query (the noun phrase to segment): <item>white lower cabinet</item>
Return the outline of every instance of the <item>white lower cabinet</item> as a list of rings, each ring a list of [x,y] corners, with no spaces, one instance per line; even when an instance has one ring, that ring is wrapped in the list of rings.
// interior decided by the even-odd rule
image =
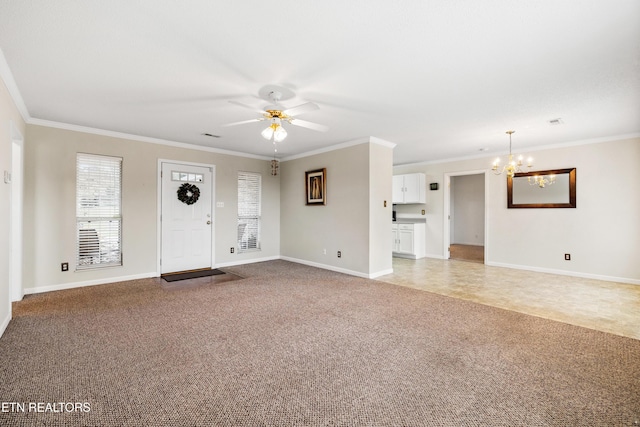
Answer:
[[[392,226],[392,240],[393,256],[417,259],[425,257],[425,248],[426,250],[425,235],[426,227],[424,223],[394,223]]]

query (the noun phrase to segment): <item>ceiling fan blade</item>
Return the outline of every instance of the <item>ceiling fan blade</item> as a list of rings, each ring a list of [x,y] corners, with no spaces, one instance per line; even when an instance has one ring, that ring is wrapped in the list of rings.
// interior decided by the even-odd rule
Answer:
[[[294,116],[298,115],[319,109],[319,107],[317,104],[310,102],[306,102],[308,103],[302,104],[285,110],[282,112],[288,116]]]
[[[222,125],[220,126],[224,127],[227,127],[245,124],[254,122],[258,122],[263,120],[265,120],[261,118],[259,119],[253,119],[242,121],[230,123]]]
[[[233,104],[258,113],[262,115],[263,113],[264,115],[265,111],[258,108],[247,105],[237,101],[230,100],[229,102]]]
[[[293,119],[289,122],[294,125],[303,127],[317,131],[324,132],[328,131],[329,129],[328,127],[323,125],[303,120],[297,119]]]

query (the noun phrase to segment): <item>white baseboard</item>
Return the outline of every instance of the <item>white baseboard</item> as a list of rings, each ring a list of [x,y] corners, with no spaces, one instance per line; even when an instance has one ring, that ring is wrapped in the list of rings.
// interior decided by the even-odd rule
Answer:
[[[369,274],[352,270],[325,264],[315,262],[306,260],[288,257],[283,256],[281,259],[292,262],[310,266],[332,271],[363,278],[371,279],[383,275],[392,273],[394,271],[392,269],[374,273]]]
[[[215,268],[220,268],[234,266],[254,263],[263,262],[281,259],[281,256],[273,256],[269,257],[251,259],[248,259],[230,262],[218,263],[215,266]]]
[[[4,318],[1,324],[0,322],[0,336],[1,338],[5,331],[8,326],[12,316],[11,314],[11,310],[10,309],[5,319]]]
[[[484,243],[482,242],[452,242],[449,244],[453,245],[457,245],[474,246],[484,246]]]
[[[407,259],[411,259],[415,260],[420,258],[417,255],[413,254],[409,254],[396,252],[392,252],[392,257],[403,258]]]
[[[486,265],[500,267],[545,273],[567,276],[577,277],[605,281],[631,284],[636,285],[640,285],[640,280],[636,279],[627,278],[594,274],[571,271],[553,269],[529,266],[509,264],[505,263],[485,262]]]
[[[268,257],[257,259],[244,260],[217,264],[216,268],[240,265],[281,259],[287,261],[324,269],[354,276],[373,279],[385,275],[393,273],[393,269],[384,270],[377,272],[368,274],[352,270],[314,262],[285,256],[274,256],[272,257]]]
[[[374,273],[370,273],[369,276],[370,279],[375,279],[382,276],[390,274],[392,274],[394,270],[391,268],[392,269],[383,270],[379,272]]]
[[[256,258],[216,264],[215,268],[222,268],[232,266],[262,262],[271,261],[280,259],[316,267],[364,278],[373,278],[392,273],[392,269],[382,271],[370,274],[363,273],[351,270],[294,258],[275,256]],[[90,286],[156,277],[160,277],[156,271],[142,274],[116,277],[69,283],[50,285],[24,289],[24,294],[34,294]]]
[[[426,254],[425,256],[426,258],[441,259],[446,259],[443,255],[439,254]]]
[[[125,281],[143,279],[147,278],[158,277],[156,272],[139,274],[127,276],[123,276],[85,281],[60,284],[35,287],[36,288],[28,288],[24,289],[24,294],[34,294],[55,291],[76,288],[80,287],[106,284]]]

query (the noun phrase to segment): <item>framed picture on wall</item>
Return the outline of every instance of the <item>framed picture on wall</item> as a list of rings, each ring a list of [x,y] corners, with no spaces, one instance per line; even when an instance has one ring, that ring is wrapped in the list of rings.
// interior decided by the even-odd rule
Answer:
[[[326,205],[326,168],[305,172],[306,205]]]

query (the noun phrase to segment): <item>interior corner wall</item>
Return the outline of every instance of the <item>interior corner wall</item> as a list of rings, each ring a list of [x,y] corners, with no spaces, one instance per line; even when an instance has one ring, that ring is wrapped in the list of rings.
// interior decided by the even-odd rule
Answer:
[[[363,143],[358,145],[287,161],[281,162],[281,251],[283,258],[334,270],[368,276],[369,272],[369,143]],[[306,205],[305,184],[305,172],[326,168],[327,180],[326,205]],[[337,257],[338,250],[342,252],[342,258]]]
[[[523,153],[533,155],[535,171],[577,167],[577,208],[543,209],[507,209],[506,177],[489,174],[486,189],[488,202],[487,207],[486,264],[640,284],[640,220],[640,192],[635,188],[640,179],[640,170],[637,166],[640,159],[640,137],[550,149]],[[419,207],[396,205],[397,213],[412,212],[417,208],[427,208],[427,252],[431,257],[444,258],[444,174],[489,169],[492,159],[487,158],[429,164],[402,165],[394,168],[394,174],[420,172],[426,173],[428,182],[440,182],[440,190],[429,191],[427,203]],[[571,253],[571,261],[564,261],[564,253]]]
[[[11,227],[11,184],[4,183],[4,173],[12,173],[12,136],[11,126],[14,125],[22,135],[25,135],[25,124],[3,81],[0,78],[0,336],[3,333],[11,317],[10,263]]]
[[[224,203],[224,207],[214,207],[213,218],[215,230],[214,252],[216,266],[278,257],[280,252],[280,178],[271,176],[270,161],[171,146],[42,126],[28,125],[26,130],[24,192],[24,224],[30,224],[24,231],[24,267],[23,276],[25,293],[120,280],[157,275],[158,233],[158,202],[157,187],[159,159],[215,165],[215,202]],[[74,272],[76,231],[75,202],[76,156],[77,152],[123,157],[122,194],[123,233],[122,238],[123,266]],[[237,175],[239,171],[256,172],[262,174],[262,251],[230,254],[230,247],[237,247]],[[61,273],[61,262],[69,262],[70,270]]]

